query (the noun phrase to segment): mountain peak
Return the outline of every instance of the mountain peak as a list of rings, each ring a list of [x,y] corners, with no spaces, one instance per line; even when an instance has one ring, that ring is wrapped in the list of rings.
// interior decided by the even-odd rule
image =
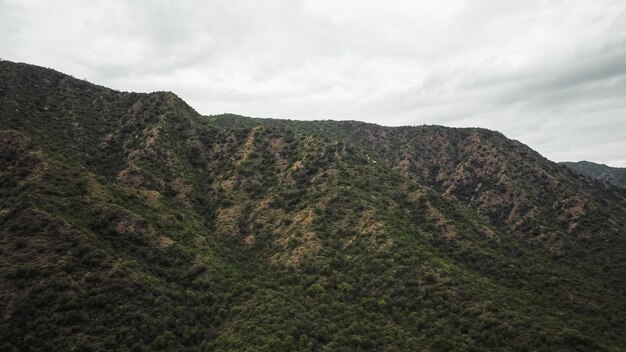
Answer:
[[[596,181],[550,161],[524,144],[487,129],[432,126],[386,127],[354,121],[296,121],[251,118],[229,114],[203,117],[172,92],[128,93],[97,86],[48,69],[2,61],[0,65],[0,289],[0,349],[7,350],[291,350],[459,350],[616,351],[626,349],[624,333],[626,229],[626,190]]]
[[[581,161],[577,162],[562,162],[561,164],[566,166],[575,171],[592,178],[607,182],[613,185],[615,185],[626,189],[626,168],[617,168],[608,166],[604,164],[601,164],[588,161]]]

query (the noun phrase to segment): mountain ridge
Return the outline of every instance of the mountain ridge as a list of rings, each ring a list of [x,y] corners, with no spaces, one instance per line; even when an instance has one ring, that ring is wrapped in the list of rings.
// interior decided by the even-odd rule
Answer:
[[[124,93],[89,84],[43,68],[1,61],[0,74],[2,167],[0,171],[1,297],[0,341],[5,350],[81,349],[86,350],[454,350],[621,350],[626,344],[622,332],[625,325],[624,275],[626,191],[588,178],[548,160],[521,143],[484,129],[452,129],[440,126],[386,127],[355,122],[252,119],[229,114],[203,117],[172,93]]]
[[[611,167],[604,164],[601,164],[588,161],[580,161],[578,162],[561,162],[559,163],[585,175],[589,176],[596,179],[602,180],[617,186],[624,188],[626,188],[626,168]]]

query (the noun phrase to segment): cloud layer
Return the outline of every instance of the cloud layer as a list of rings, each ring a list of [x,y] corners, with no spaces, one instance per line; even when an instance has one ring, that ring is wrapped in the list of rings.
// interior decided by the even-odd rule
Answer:
[[[388,125],[439,124],[449,126],[476,126],[495,129],[532,147],[554,161],[583,159],[626,167],[626,3],[620,0],[554,1],[451,0],[447,1],[283,0],[253,3],[244,1],[66,1],[0,1],[0,58],[47,66],[99,84],[130,91],[172,90],[204,114],[231,112],[244,115],[296,119],[353,119]]]

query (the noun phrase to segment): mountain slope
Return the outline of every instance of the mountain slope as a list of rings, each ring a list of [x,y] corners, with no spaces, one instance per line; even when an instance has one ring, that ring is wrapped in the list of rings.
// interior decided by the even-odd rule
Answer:
[[[608,166],[603,164],[599,164],[587,161],[580,161],[578,162],[561,162],[560,164],[564,165],[576,171],[593,178],[609,182],[614,185],[626,188],[626,168],[617,168]]]
[[[248,118],[231,115],[202,117],[172,93],[123,93],[92,85],[48,69],[2,61],[0,65],[1,179],[0,212],[0,307],[0,338],[3,350],[286,350],[352,351],[357,350],[546,350],[617,351],[625,348],[626,306],[624,276],[626,192],[583,177],[545,159],[527,147],[492,131],[431,126],[391,128],[355,122],[306,122]]]

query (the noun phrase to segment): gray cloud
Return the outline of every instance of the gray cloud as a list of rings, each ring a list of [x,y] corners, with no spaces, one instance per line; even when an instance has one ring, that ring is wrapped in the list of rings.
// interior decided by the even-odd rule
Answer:
[[[220,1],[111,0],[103,2],[25,0],[19,1],[0,0],[0,57],[47,66],[116,89],[141,91],[172,90],[204,114],[231,112],[252,116],[305,119],[355,119],[387,125],[440,124],[451,126],[477,126],[495,129],[527,144],[553,160],[589,160],[626,167],[626,30],[626,4],[619,0],[557,0],[553,1],[449,0],[444,1],[300,0],[268,1],[253,5],[242,0]]]

